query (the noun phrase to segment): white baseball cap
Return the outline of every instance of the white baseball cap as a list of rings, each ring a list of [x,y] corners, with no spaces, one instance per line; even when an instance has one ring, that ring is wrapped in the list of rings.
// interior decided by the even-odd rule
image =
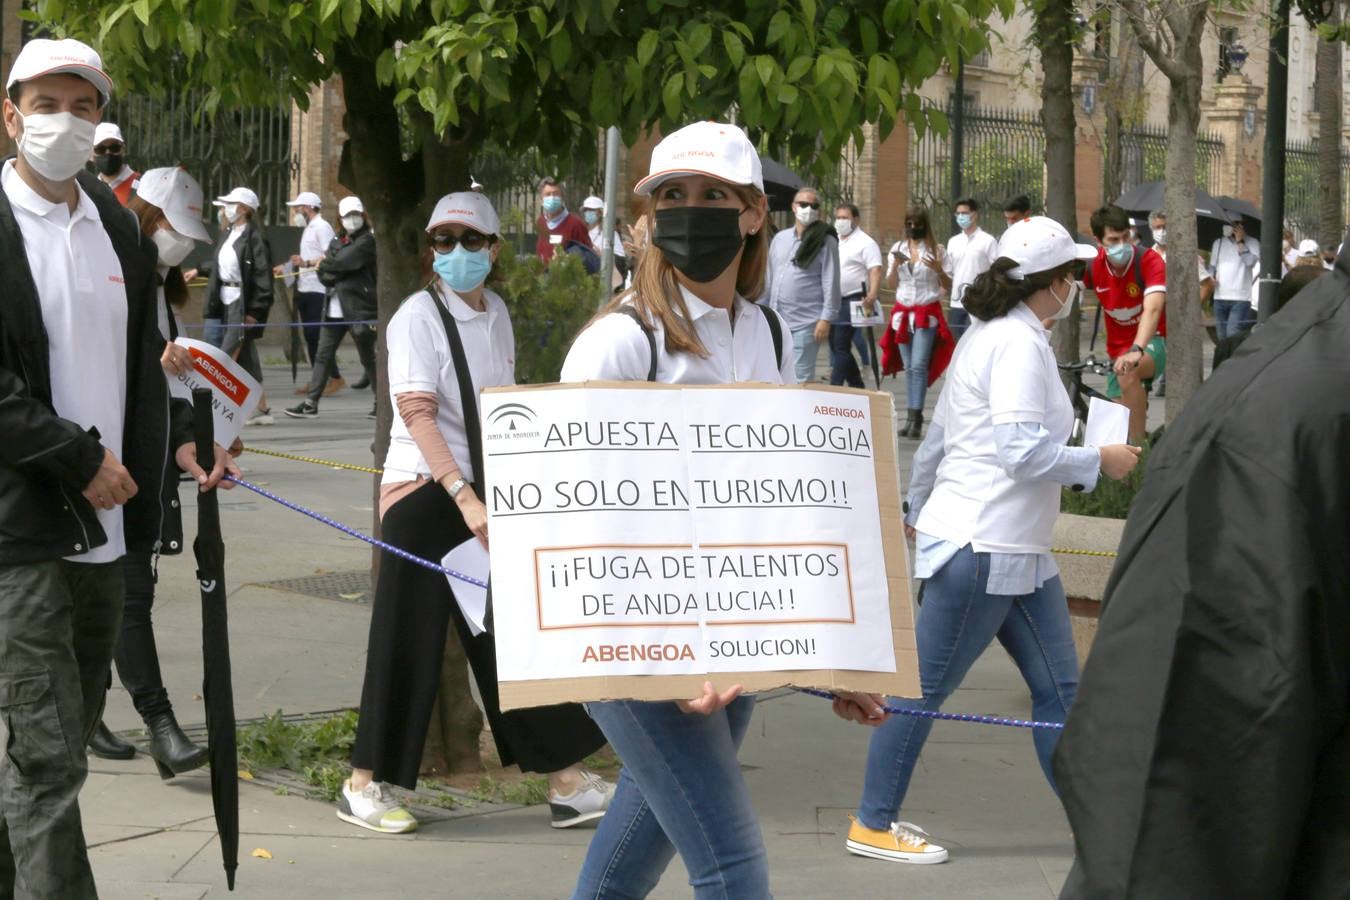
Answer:
[[[345,216],[351,213],[365,213],[362,201],[357,196],[349,196],[341,199],[338,206],[339,216]]]
[[[602,199],[593,195],[587,197],[582,204],[582,209],[600,210],[604,210],[604,203]]]
[[[1044,216],[1034,216],[1014,223],[1006,229],[998,243],[999,256],[1015,260],[1019,265],[1006,273],[1009,277],[1019,281],[1029,275],[1052,270],[1070,261],[1096,259],[1098,247],[1076,243],[1070,234],[1059,222]]]
[[[322,208],[322,202],[320,198],[315,192],[303,191],[296,195],[295,199],[287,201],[286,205],[290,207],[297,207],[301,206],[315,208]]]
[[[25,44],[13,63],[6,85],[7,94],[16,83],[22,83],[50,74],[70,74],[78,76],[90,82],[100,94],[102,108],[110,101],[114,83],[104,70],[99,54],[86,44],[72,39],[53,40],[38,38]]]
[[[226,195],[219,197],[212,204],[216,206],[222,206],[233,203],[243,204],[256,211],[260,205],[258,197],[255,192],[245,187],[237,187]]]
[[[438,201],[428,222],[425,231],[430,232],[439,226],[452,223],[460,224],[473,229],[484,235],[498,235],[500,230],[500,221],[497,213],[485,195],[473,191],[452,193],[444,196]]]
[[[763,194],[764,188],[761,159],[743,130],[736,125],[706,121],[686,126],[665,137],[653,150],[648,176],[637,183],[633,193],[640,195],[650,195],[661,183],[672,178],[690,175],[704,175],[735,185],[753,186]]]
[[[1319,245],[1315,239],[1305,239],[1298,244],[1298,255],[1302,257],[1311,257],[1320,255],[1321,250]]]
[[[94,146],[96,147],[108,141],[114,141],[124,144],[126,143],[121,130],[117,124],[106,122],[101,122],[96,126],[94,138]]]
[[[161,209],[173,229],[179,233],[198,241],[212,243],[203,223],[203,189],[182,167],[153,168],[140,176],[136,192],[141,199]]]

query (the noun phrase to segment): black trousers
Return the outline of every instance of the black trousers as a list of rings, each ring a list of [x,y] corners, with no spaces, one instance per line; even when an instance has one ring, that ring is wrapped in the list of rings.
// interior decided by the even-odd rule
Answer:
[[[155,716],[173,712],[162,680],[151,616],[155,591],[155,581],[151,554],[146,552],[128,552],[122,559],[125,587],[125,599],[122,621],[114,658],[119,678],[131,697],[135,709],[145,721]]]
[[[308,400],[317,404],[321,398],[330,377],[336,373],[336,351],[349,330],[357,349],[360,360],[370,381],[371,392],[375,392],[376,349],[377,333],[372,327],[364,325],[351,326],[329,324],[329,321],[344,321],[340,319],[331,320],[326,317],[319,340],[318,354],[313,366],[308,389]]]
[[[502,712],[499,700],[494,639],[490,633],[473,636],[454,598],[447,576],[387,554],[382,557],[372,614],[365,679],[352,761],[355,768],[372,769],[375,779],[414,789],[438,688],[448,627],[452,622],[464,648],[484,706],[484,711],[503,765],[518,764],[523,771],[554,772],[579,762],[605,744],[605,738],[580,705],[575,703]],[[384,540],[421,558],[439,561],[451,548],[472,537],[456,504],[436,481],[432,481],[395,503],[381,520]]]

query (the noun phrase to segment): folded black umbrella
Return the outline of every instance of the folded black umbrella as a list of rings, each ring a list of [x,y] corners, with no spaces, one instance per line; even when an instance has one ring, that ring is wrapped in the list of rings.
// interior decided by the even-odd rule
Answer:
[[[217,493],[213,490],[198,494],[198,532],[193,546],[202,602],[203,678],[203,697],[205,702],[212,801],[228,888],[233,891],[238,861],[239,826],[236,722],[233,702],[224,565],[224,547],[220,526]],[[214,464],[214,434],[211,390],[199,388],[193,391],[194,413],[194,434],[198,464],[209,473]]]
[[[765,191],[769,201],[770,212],[790,211],[792,201],[795,195],[804,185],[803,180],[785,166],[769,158],[762,158],[762,167]]]

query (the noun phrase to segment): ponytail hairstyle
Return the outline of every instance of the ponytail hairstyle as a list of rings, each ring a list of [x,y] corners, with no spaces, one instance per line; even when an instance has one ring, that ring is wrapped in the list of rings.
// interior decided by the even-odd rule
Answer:
[[[1021,279],[1011,277],[1008,273],[1019,265],[1017,261],[1007,257],[999,257],[987,271],[978,276],[968,288],[962,298],[962,304],[968,314],[984,322],[1006,315],[1018,305],[1063,277],[1072,277],[1081,265],[1075,260],[1045,271],[1031,274]]]

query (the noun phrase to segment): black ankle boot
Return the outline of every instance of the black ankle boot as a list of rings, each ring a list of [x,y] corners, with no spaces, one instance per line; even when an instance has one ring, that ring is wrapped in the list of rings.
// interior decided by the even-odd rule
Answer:
[[[902,438],[908,438],[914,423],[915,410],[908,410],[905,422],[898,430],[898,436]]]
[[[123,740],[112,732],[101,720],[94,734],[89,741],[87,750],[95,756],[103,759],[114,760],[129,760],[134,758],[136,751],[133,745]]]
[[[924,419],[921,409],[914,414],[914,423],[910,431],[910,437],[917,440],[921,438]]]
[[[193,743],[182,731],[171,712],[151,717],[145,721],[150,737],[148,753],[154,759],[161,778],[166,780],[205,765],[208,760],[207,750]]]

